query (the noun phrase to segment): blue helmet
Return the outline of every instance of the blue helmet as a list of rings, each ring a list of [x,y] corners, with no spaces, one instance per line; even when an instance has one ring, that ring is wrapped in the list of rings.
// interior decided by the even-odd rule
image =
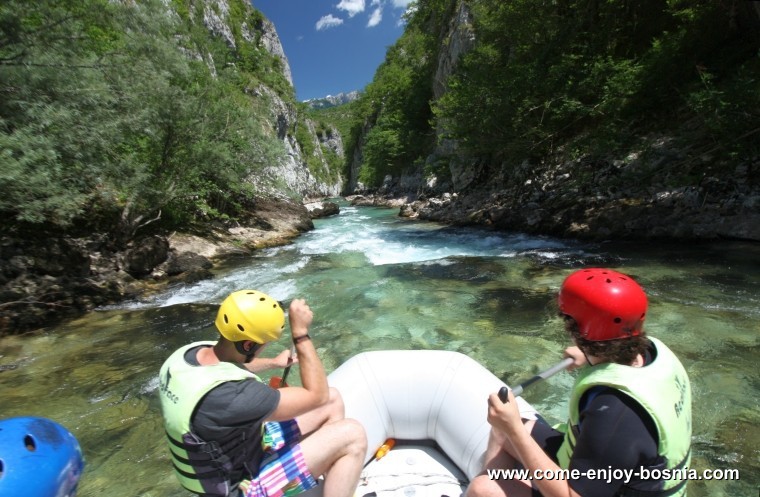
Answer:
[[[37,417],[15,417],[0,421],[0,496],[14,496],[29,495],[31,491],[35,495],[55,497],[70,497],[75,496],[78,482],[83,470],[84,462],[80,446],[75,437],[61,425],[48,419]]]

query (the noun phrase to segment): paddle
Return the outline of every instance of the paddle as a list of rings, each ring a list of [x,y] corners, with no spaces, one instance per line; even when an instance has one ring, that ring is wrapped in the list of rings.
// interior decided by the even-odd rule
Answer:
[[[284,370],[282,377],[275,376],[271,377],[269,382],[269,386],[273,388],[278,388],[288,386],[286,383],[286,379],[292,366],[295,357],[296,351],[295,344],[291,346],[290,355],[290,360],[288,366]]]
[[[525,388],[535,383],[548,378],[565,369],[573,363],[573,358],[568,357],[544,371],[543,371],[516,386],[516,387],[512,389],[514,397],[520,396]],[[508,388],[505,386],[500,389],[498,395],[500,399],[504,403],[506,403],[508,399]]]
[[[286,381],[286,379],[292,366],[296,353],[296,349],[295,344],[291,346],[290,355],[290,362],[286,368],[284,370],[282,378],[282,382],[281,385],[283,386],[287,386]]]

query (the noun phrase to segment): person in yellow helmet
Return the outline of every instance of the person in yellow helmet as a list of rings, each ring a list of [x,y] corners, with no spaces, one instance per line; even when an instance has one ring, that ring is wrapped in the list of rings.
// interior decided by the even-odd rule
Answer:
[[[317,477],[324,475],[323,494],[335,497],[351,497],[357,486],[366,449],[366,437],[363,427],[356,420],[345,419],[343,403],[339,393],[328,386],[325,373],[309,333],[314,313],[302,298],[291,301],[288,315],[293,343],[297,352],[302,386],[275,389],[262,382],[256,374],[264,369],[284,367],[290,363],[288,350],[270,360],[258,356],[267,344],[280,338],[285,326],[285,313],[278,302],[264,293],[252,290],[240,290],[229,295],[220,306],[215,323],[220,335],[217,342],[196,342],[180,348],[167,359],[160,370],[160,398],[171,458],[177,478],[186,489],[203,496],[259,497],[292,496],[317,486]]]
[[[687,494],[685,473],[690,461],[691,429],[691,392],[688,376],[682,364],[664,343],[645,334],[643,326],[649,303],[643,289],[629,276],[610,269],[590,268],[574,272],[563,281],[558,297],[559,312],[574,345],[565,350],[565,355],[574,359],[571,367],[580,368],[569,401],[569,419],[562,429],[554,429],[541,420],[523,422],[511,391],[505,404],[494,392],[488,399],[488,421],[492,427],[485,459],[486,470],[471,481],[466,497],[556,497],[634,497],[683,497]],[[523,478],[490,478],[487,469],[526,469]]]

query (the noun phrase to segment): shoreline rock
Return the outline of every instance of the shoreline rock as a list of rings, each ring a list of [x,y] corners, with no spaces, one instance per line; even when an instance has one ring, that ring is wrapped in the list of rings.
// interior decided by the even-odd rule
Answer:
[[[134,239],[122,250],[113,249],[106,234],[94,234],[87,237],[60,235],[31,240],[5,235],[0,238],[0,336],[23,333],[53,325],[63,319],[75,317],[101,306],[113,304],[163,290],[172,284],[188,284],[213,277],[212,268],[231,256],[251,254],[258,249],[287,244],[300,234],[314,228],[306,208],[298,202],[260,199],[256,204],[256,210],[238,225],[227,227],[216,226],[202,233],[158,233]]]
[[[311,219],[315,219],[329,217],[340,213],[340,206],[335,202],[323,200],[325,201],[311,201],[304,204],[308,212]]]
[[[520,203],[495,195],[487,197],[476,195],[449,195],[410,202],[401,207],[399,216],[456,225],[471,225],[489,227],[503,231],[516,231],[531,234],[598,241],[611,239],[630,240],[709,240],[730,239],[760,242],[760,213],[755,209],[746,208],[741,204],[725,204],[706,202],[696,207],[681,198],[665,202],[657,198],[618,199],[587,197],[568,203],[539,204],[534,202]]]
[[[363,204],[388,203],[388,197],[407,199],[400,211],[401,216],[458,225],[478,225],[503,230],[589,240],[711,240],[728,239],[760,241],[760,183],[756,180],[751,161],[736,165],[714,164],[708,156],[692,157],[697,173],[689,174],[684,165],[672,165],[666,161],[686,153],[664,148],[644,161],[635,153],[622,160],[585,158],[556,163],[522,164],[508,170],[483,175],[479,180],[456,192],[428,189],[417,195],[383,189],[373,196],[364,196]]]
[[[570,201],[558,197],[541,203],[522,202],[496,195],[486,197],[475,195],[418,201],[403,209],[405,216],[451,224],[483,225],[502,230],[597,241],[612,239],[631,240],[707,240],[728,239],[760,241],[760,211],[753,206],[756,196],[718,201],[705,200],[702,192],[697,190],[694,195],[684,195],[676,190],[660,192],[639,197],[626,197],[580,196]]]

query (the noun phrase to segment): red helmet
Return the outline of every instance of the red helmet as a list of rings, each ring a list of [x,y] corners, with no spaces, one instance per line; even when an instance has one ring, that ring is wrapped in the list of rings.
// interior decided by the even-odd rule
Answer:
[[[641,335],[647,308],[647,298],[642,288],[629,276],[609,269],[591,268],[577,271],[566,278],[561,287],[558,298],[560,312],[570,316],[578,323],[582,338],[593,341],[604,341]]]

